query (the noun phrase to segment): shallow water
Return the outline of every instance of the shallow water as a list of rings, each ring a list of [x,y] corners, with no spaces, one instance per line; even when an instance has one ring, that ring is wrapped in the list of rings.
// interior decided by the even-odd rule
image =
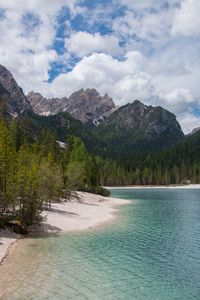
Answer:
[[[19,242],[4,266],[0,268],[0,299],[24,300],[30,299],[119,299],[158,300],[180,299],[185,300],[200,299],[200,190],[163,189],[133,190],[112,190],[113,196],[129,199],[137,199],[131,204],[120,207],[119,218],[113,223],[99,229],[83,233],[73,233],[45,238],[26,239]]]

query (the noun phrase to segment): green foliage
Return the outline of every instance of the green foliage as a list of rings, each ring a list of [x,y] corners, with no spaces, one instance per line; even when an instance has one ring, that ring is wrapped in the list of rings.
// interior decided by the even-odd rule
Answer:
[[[95,169],[96,169],[95,160],[88,153],[84,144],[80,139],[81,138],[74,137],[72,141],[72,147],[70,155],[69,163],[67,169],[67,185],[72,187],[75,189],[81,190],[90,191],[92,188],[97,186],[97,179]]]
[[[53,161],[51,153],[49,153],[48,157],[42,160],[38,171],[38,176],[40,179],[38,188],[39,194],[39,198],[46,206],[46,208],[50,209],[51,207],[51,201],[55,201],[59,199],[62,195],[63,183],[63,181],[60,168]]]
[[[131,151],[133,136],[124,136],[120,143],[108,133],[107,138],[112,142],[112,149],[107,146],[98,134],[94,133],[93,129],[85,127],[78,121],[73,120],[68,114],[62,114],[45,118],[30,113],[25,118],[11,121],[6,118],[4,113],[0,121],[0,226],[7,224],[14,224],[15,228],[20,226],[24,230],[39,219],[42,208],[50,209],[52,201],[57,201],[62,197],[67,199],[77,190],[97,193],[107,197],[111,193],[100,186],[147,185],[193,183],[200,183],[200,136],[199,132],[185,139],[169,149],[160,151],[147,151],[141,142],[140,146],[143,151]],[[66,146],[61,148],[58,142],[61,136]],[[125,143],[123,143],[123,139],[130,139],[130,144]],[[77,132],[78,137],[72,136],[72,132]],[[115,160],[110,158],[115,151]],[[93,155],[100,152],[101,156]],[[86,146],[80,137],[86,142]],[[123,136],[123,132],[119,133]]]
[[[16,164],[16,155],[14,147],[12,141],[11,135],[9,131],[8,126],[4,121],[0,121],[0,210],[5,211],[7,206],[14,201],[16,195],[15,190],[15,184]]]
[[[42,208],[42,203],[38,193],[39,181],[38,173],[39,169],[39,163],[36,157],[32,154],[30,150],[23,146],[18,153],[18,161],[17,184],[17,191],[19,203],[17,203],[18,208],[19,206],[18,215],[19,219],[23,224],[27,226],[32,224],[39,216],[39,212]]]
[[[9,124],[2,120],[0,123],[0,215],[1,219],[7,219],[8,223],[12,218],[18,220],[22,225],[22,227],[26,227],[37,221],[44,204],[50,209],[51,201],[57,200],[62,196],[63,188],[63,180],[62,171],[60,165],[57,163],[58,159],[62,154],[54,136],[48,132],[45,132],[41,143],[38,138],[35,143],[31,145],[27,143],[27,139],[21,141],[23,128],[19,128],[15,121]]]
[[[95,158],[98,165],[98,177],[101,185],[111,186],[130,185],[163,185],[187,183],[200,183],[200,132],[188,137],[183,141],[174,146],[169,149],[157,152],[135,154],[130,158],[123,157],[123,160],[115,161],[108,159],[103,160],[103,159],[99,157]]]
[[[90,192],[96,194],[101,195],[105,197],[109,197],[111,194],[111,192],[107,189],[103,187],[99,186],[97,186],[92,188],[87,192]]]
[[[75,190],[85,190],[86,186],[86,171],[83,163],[76,161],[71,161],[68,166],[67,171],[67,186],[72,189]]]
[[[97,183],[97,167],[95,159],[88,152],[83,142],[78,137],[66,136],[67,143],[65,148],[60,147],[55,134],[48,129],[44,128],[34,139],[27,135],[27,122],[1,120],[0,123],[0,226],[8,224],[18,230],[20,227],[22,231],[32,224],[40,219],[40,214],[43,208],[50,209],[52,201],[57,201],[67,194],[65,191],[77,190],[90,191],[107,195],[108,193],[99,187]],[[74,194],[70,192],[69,195]]]

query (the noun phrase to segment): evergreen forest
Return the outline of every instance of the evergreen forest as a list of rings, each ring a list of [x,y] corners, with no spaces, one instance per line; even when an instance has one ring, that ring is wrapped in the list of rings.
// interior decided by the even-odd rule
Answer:
[[[4,108],[0,121],[0,227],[8,223],[18,225],[26,231],[27,227],[40,219],[42,208],[51,209],[51,201],[57,201],[61,199],[68,201],[73,193],[78,190],[90,192],[108,196],[110,192],[102,186],[150,185],[162,185],[200,183],[200,131],[186,137],[175,145],[162,150],[129,151],[122,156],[112,158],[108,153],[106,157],[106,149],[100,139],[88,128],[82,127],[80,122],[76,122],[67,115],[64,125],[65,130],[49,120],[39,116],[32,118],[26,116],[14,119],[8,118]],[[121,151],[119,143],[115,149]],[[104,150],[101,156],[100,145]],[[59,141],[62,134],[62,143]]]

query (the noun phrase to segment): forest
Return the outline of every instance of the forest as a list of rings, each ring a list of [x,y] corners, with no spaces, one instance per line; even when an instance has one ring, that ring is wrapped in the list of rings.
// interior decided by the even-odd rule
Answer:
[[[158,139],[150,142],[143,139],[138,140],[138,137],[131,135],[124,129],[122,138],[117,139],[112,130],[108,129],[107,135],[109,135],[109,143],[106,143],[104,133],[98,134],[93,130],[91,125],[83,124],[79,121],[72,118],[69,114],[61,113],[54,116],[39,116],[31,112],[24,117],[24,122],[26,123],[27,131],[32,132],[32,135],[37,134],[46,127],[57,136],[59,140],[64,141],[66,136],[72,135],[77,136],[84,142],[85,146],[95,162],[97,178],[97,183],[102,186],[147,185],[161,185],[190,183],[200,183],[200,131],[188,136],[184,136],[173,145],[170,145],[170,137],[164,135]],[[160,146],[165,138],[165,147]]]
[[[164,150],[154,151],[133,152],[128,155],[124,154],[124,158],[117,159],[115,160],[109,157],[102,157],[87,149],[80,137],[75,136],[71,131],[70,126],[67,126],[65,139],[61,140],[65,143],[60,143],[55,131],[51,127],[45,126],[40,126],[38,131],[30,129],[37,128],[37,122],[28,126],[26,118],[16,119],[9,119],[5,113],[1,113],[0,126],[0,228],[7,224],[19,224],[26,232],[27,227],[40,219],[42,208],[51,209],[51,201],[58,201],[61,199],[68,201],[73,193],[78,190],[100,194],[107,196],[111,193],[102,186],[148,185],[166,185],[177,184],[200,183],[200,132],[185,138],[176,145]],[[91,148],[96,146],[91,144]],[[122,146],[119,143],[118,148]]]
[[[110,186],[139,185],[160,185],[185,184],[194,183],[192,184],[200,183],[200,132],[199,132],[187,137],[176,145],[164,150],[154,152],[134,153],[127,160],[125,154],[123,160],[113,161],[110,159],[98,159],[99,173],[99,183],[103,185]]]
[[[50,209],[52,201],[59,201],[62,197],[65,201],[69,200],[72,191],[81,190],[101,194],[107,196],[110,192],[99,186],[96,169],[97,168],[95,160],[87,151],[83,143],[79,138],[71,136],[66,137],[66,146],[60,146],[55,135],[45,128],[39,135],[30,141],[30,136],[24,129],[18,120],[7,121],[5,118],[1,118],[0,123],[0,227],[9,224],[19,225],[26,231],[27,227],[40,219],[41,212],[43,208]]]

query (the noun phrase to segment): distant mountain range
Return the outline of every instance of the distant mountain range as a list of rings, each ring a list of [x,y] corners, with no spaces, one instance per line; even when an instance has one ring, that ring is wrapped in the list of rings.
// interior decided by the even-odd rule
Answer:
[[[147,106],[137,100],[118,108],[115,105],[111,97],[106,94],[102,96],[94,89],[80,90],[74,93],[69,97],[46,99],[40,94],[32,91],[26,96],[18,85],[10,72],[4,67],[0,65],[0,99],[6,101],[7,110],[11,117],[18,118],[28,118],[30,129],[33,134],[45,127],[49,128],[56,133],[61,141],[65,140],[69,130],[68,125],[70,120],[71,133],[82,138],[89,150],[97,154],[120,157],[139,151],[151,151],[166,148],[179,142],[184,139],[184,135],[175,115],[161,107]]]
[[[50,115],[54,115],[60,112],[67,112],[71,114],[75,118],[79,120],[83,123],[86,123],[91,120],[94,124],[98,124],[104,117],[112,113],[115,109],[115,105],[112,99],[106,93],[103,97],[94,89],[88,89],[84,90],[82,89],[75,92],[69,97],[47,99],[43,97],[40,93],[31,92],[27,95],[27,99],[32,107],[33,111],[37,114],[46,116]]]

